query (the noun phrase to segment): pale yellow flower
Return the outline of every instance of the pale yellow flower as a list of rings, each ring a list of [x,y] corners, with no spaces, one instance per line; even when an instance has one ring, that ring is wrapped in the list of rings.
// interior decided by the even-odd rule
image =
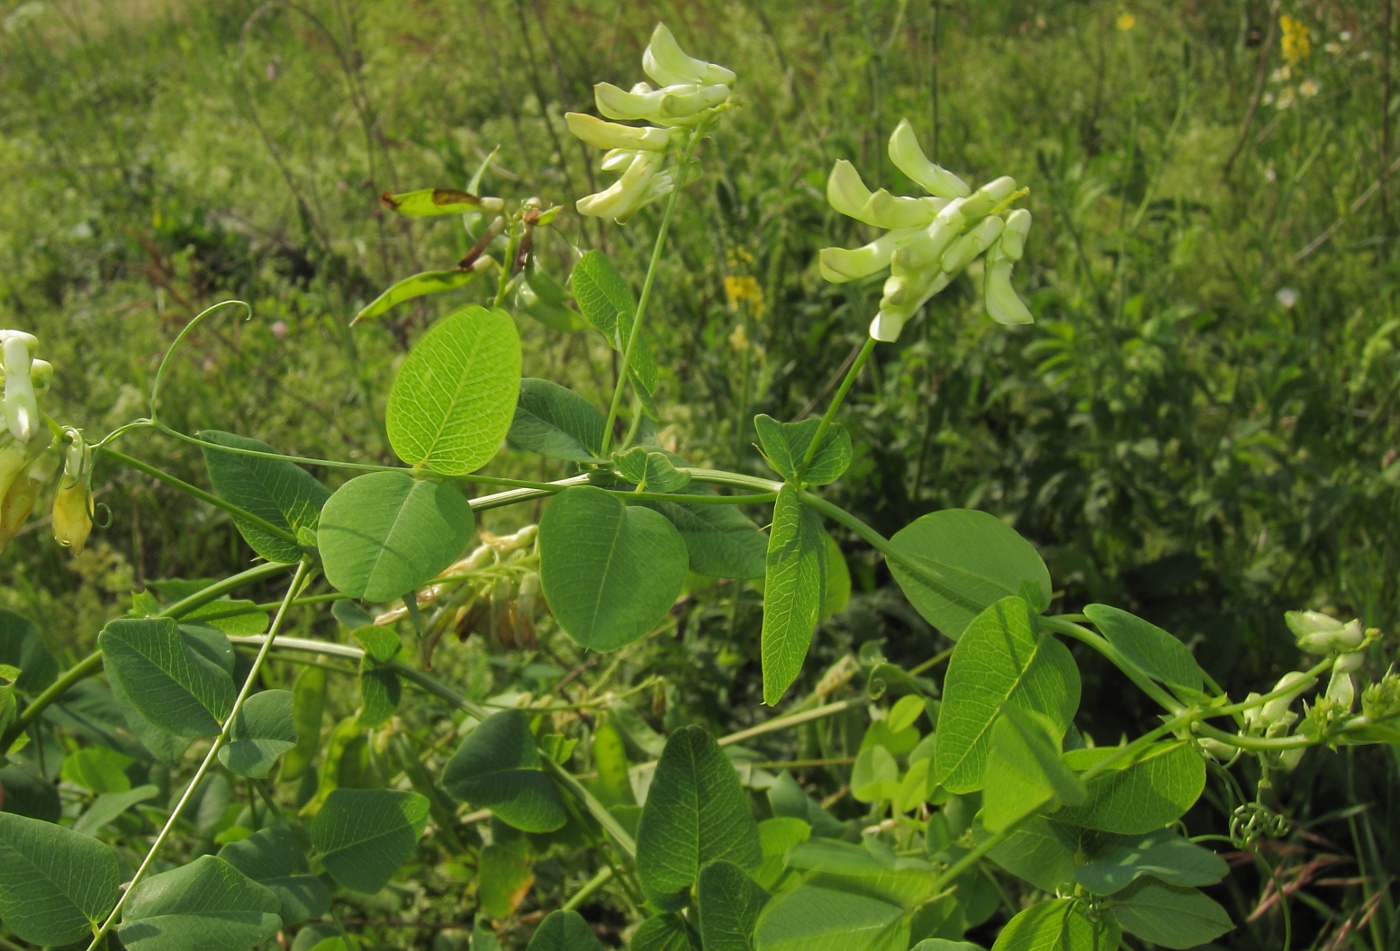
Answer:
[[[1133,29],[1136,24],[1136,16],[1130,12],[1124,11],[1117,16],[1115,23],[1117,29],[1121,31],[1128,31]]]

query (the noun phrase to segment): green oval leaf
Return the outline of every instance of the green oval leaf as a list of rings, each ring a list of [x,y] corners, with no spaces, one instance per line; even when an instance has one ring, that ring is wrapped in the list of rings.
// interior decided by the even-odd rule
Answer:
[[[0,919],[18,938],[39,945],[66,945],[92,936],[92,923],[101,921],[116,903],[122,876],[116,851],[102,841],[47,822],[7,813],[0,813]]]
[[[1031,814],[1052,804],[1082,804],[1087,796],[1084,785],[1062,759],[1060,753],[1060,739],[1063,729],[1047,731],[1048,724],[1035,713],[1009,706],[996,720],[991,732],[983,796],[982,820],[984,828],[991,832],[998,832]]]
[[[998,936],[992,951],[1023,951],[1028,948],[1037,951],[1099,951],[1116,948],[1121,937],[1111,920],[1096,922],[1090,919],[1084,906],[1077,900],[1068,898],[1044,901],[1025,909],[1012,918]]]
[[[123,924],[116,930],[124,946],[131,951],[181,951],[192,948],[217,948],[229,951],[246,951],[271,937],[282,925],[279,900],[271,890],[255,882],[221,858],[207,854],[182,867],[147,878],[134,889],[123,910]]]
[[[1203,945],[1233,928],[1233,923],[1224,908],[1200,891],[1167,885],[1150,879],[1142,879],[1121,893],[1107,904],[1113,916],[1125,931],[1154,944],[1171,949],[1187,949]]]
[[[570,637],[584,647],[600,651],[614,650],[641,638],[664,618],[683,588],[689,558],[683,539],[667,519],[651,509],[628,506],[604,490],[587,485],[565,489],[552,500],[540,521],[539,534],[541,584],[552,614]]]
[[[903,951],[908,946],[910,927],[903,905],[837,886],[805,884],[776,898],[767,905],[760,916],[755,933],[755,951]]]
[[[473,270],[452,269],[421,272],[396,282],[358,312],[352,320],[352,325],[378,316],[405,301],[423,296],[452,290],[465,286],[477,275]]]
[[[13,686],[22,693],[37,694],[53,683],[57,676],[58,668],[57,660],[47,647],[35,626],[25,618],[8,610],[0,609],[0,665],[8,665],[19,669],[20,673]]]
[[[624,352],[636,307],[630,288],[605,254],[595,249],[583,255],[572,271],[571,282],[576,300],[584,318],[604,335],[615,351]],[[640,386],[644,400],[656,389],[658,378],[657,364],[644,333],[634,347],[630,370],[635,374],[634,385]]]
[[[1150,876],[1166,883],[1185,887],[1211,885],[1223,879],[1230,869],[1219,855],[1186,839],[1170,829],[1164,828],[1143,836],[1098,835],[1092,836],[1092,846],[1085,850],[1090,862],[1074,870],[1074,879],[1096,895],[1111,895],[1123,889],[1142,876]]]
[[[243,840],[225,845],[217,855],[242,873],[272,891],[281,903],[279,913],[285,926],[321,917],[330,910],[331,892],[320,878],[312,874],[307,858],[295,834],[285,827],[270,827],[259,830]]]
[[[831,423],[823,435],[821,443],[804,473],[799,473],[806,453],[821,426],[820,419],[808,419],[791,423],[782,423],[765,414],[759,414],[754,420],[762,452],[769,466],[787,482],[814,485],[829,484],[841,476],[850,464],[853,454],[851,437],[839,423]]]
[[[417,793],[396,790],[339,788],[330,793],[310,826],[312,845],[321,855],[326,870],[337,883],[354,891],[372,894],[384,887],[413,850],[427,823],[429,801]]]
[[[716,861],[701,867],[697,887],[697,904],[702,947],[707,951],[752,951],[752,939],[759,915],[769,896],[742,868],[728,861]]]
[[[381,196],[381,203],[394,212],[407,216],[432,216],[463,213],[481,208],[482,200],[470,192],[461,189],[447,188],[427,188],[404,193],[392,194],[386,190]]]
[[[1180,817],[1194,804],[1203,791],[1206,771],[1203,756],[1193,744],[1183,739],[1151,745],[1133,760],[1117,768],[1109,768],[1087,781],[1088,799],[1083,806],[1061,809],[1053,816],[1056,820],[1084,827],[1123,834],[1139,834],[1153,831]],[[1083,770],[1118,752],[1117,746],[1069,751],[1065,756],[1066,763],[1076,769]]]
[[[691,934],[684,919],[678,915],[668,913],[652,917],[644,921],[634,934],[629,946],[629,951],[698,951],[699,945],[693,942]]]
[[[323,510],[317,536],[327,580],[343,594],[371,601],[391,601],[429,581],[458,558],[470,539],[475,522],[468,502],[454,487],[430,480],[418,480],[404,472],[388,471],[359,476],[339,488],[327,502]]]
[[[231,711],[236,693],[230,673],[192,644],[191,636],[181,631],[175,620],[168,618],[118,619],[108,623],[97,639],[103,654],[103,666],[114,692],[152,726],[177,736],[213,736],[220,732],[222,723]],[[222,638],[220,633],[205,629]]]
[[[251,456],[205,447],[202,452],[212,485],[220,497],[296,536],[303,531],[315,531],[321,508],[331,493],[307,471],[289,461]],[[245,520],[233,517],[240,533],[257,554],[271,562],[294,564],[302,558],[298,545]],[[225,432],[210,430],[199,433],[201,441],[217,446],[271,453],[277,450],[261,441]]]
[[[548,915],[540,925],[528,945],[527,951],[602,951],[602,946],[584,918],[576,912],[559,910]],[[477,942],[473,940],[474,948]]]
[[[504,823],[527,832],[545,833],[561,829],[568,819],[562,797],[554,783],[542,770],[542,764],[526,714],[519,710],[506,710],[489,717],[468,735],[446,765],[442,779],[445,790],[459,800],[490,809]]]
[[[1008,597],[992,605],[968,625],[949,662],[938,726],[932,779],[954,793],[968,793],[981,789],[993,726],[1004,705],[1033,712],[1044,716],[1061,735],[1068,728],[1079,702],[1081,687],[1077,668],[1068,649],[1052,637],[1034,632],[1028,604],[1018,597]]]
[[[404,463],[447,475],[466,475],[481,467],[495,455],[511,426],[521,385],[521,347],[513,319],[504,311],[471,305],[441,320],[419,340],[401,366],[390,392],[385,419],[389,442]]]
[[[291,690],[274,689],[257,692],[248,698],[232,723],[230,742],[219,750],[218,756],[222,764],[237,775],[254,778],[265,778],[282,754],[297,745],[297,731],[293,715],[294,697]]]
[[[583,463],[595,461],[601,448],[606,422],[604,414],[590,402],[573,391],[548,380],[528,378],[521,381],[520,393],[508,434],[509,442],[517,448],[551,458]]]
[[[1169,686],[1182,688],[1200,694],[1204,689],[1204,674],[1189,648],[1170,633],[1125,611],[1107,605],[1091,604],[1084,607],[1084,613],[1120,653],[1151,678]]]
[[[945,510],[924,516],[895,534],[890,541],[901,557],[889,560],[890,572],[919,614],[955,641],[975,616],[1000,599],[1014,594],[1025,599],[1037,613],[1044,611],[1051,601],[1051,580],[1047,569],[1034,548],[1013,529],[990,514],[972,510]]]
[[[757,868],[762,860],[757,827],[736,772],[713,738],[697,725],[676,730],[666,744],[647,795],[637,834],[637,866],[643,892],[659,909],[676,912],[687,905],[701,867],[713,861],[730,861],[745,869]]]
[[[698,574],[714,577],[748,579],[764,577],[768,537],[735,505],[712,503],[686,504],[684,500],[689,495],[718,497],[706,487],[691,483],[678,493],[676,502],[646,501],[635,503],[662,513],[676,528],[688,549],[690,570]]]
[[[825,597],[827,542],[820,518],[814,511],[801,504],[795,486],[786,483],[780,491],[775,504],[767,551],[761,642],[764,703],[776,704],[800,672],[818,622]]]

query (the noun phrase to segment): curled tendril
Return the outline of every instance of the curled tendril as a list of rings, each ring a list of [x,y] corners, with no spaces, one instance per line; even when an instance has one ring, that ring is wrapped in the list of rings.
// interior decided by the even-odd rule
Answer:
[[[1291,822],[1285,817],[1259,802],[1243,803],[1232,812],[1230,823],[1230,839],[1237,848],[1248,849],[1260,837],[1277,839],[1286,836],[1291,829]]]

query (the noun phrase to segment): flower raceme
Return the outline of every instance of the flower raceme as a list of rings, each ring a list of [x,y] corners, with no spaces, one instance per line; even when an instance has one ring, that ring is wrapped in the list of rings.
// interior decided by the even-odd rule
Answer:
[[[834,210],[863,223],[887,230],[883,236],[857,249],[829,248],[820,251],[819,263],[823,278],[838,283],[867,277],[889,268],[879,311],[870,328],[871,337],[881,342],[895,342],[905,323],[979,256],[984,256],[984,294],[987,313],[1000,324],[1029,324],[1033,318],[1010,284],[1013,264],[1021,259],[1031,222],[1030,212],[1019,208],[1002,215],[1002,209],[1019,195],[1015,180],[1009,177],[997,178],[974,191],[960,178],[926,158],[907,118],[898,124],[889,141],[889,155],[895,166],[929,194],[921,197],[893,196],[885,188],[871,193],[850,161],[838,160],[828,180],[827,197]]]
[[[565,114],[570,131],[588,145],[606,150],[600,167],[605,171],[621,172],[619,179],[606,189],[577,201],[576,208],[581,215],[613,218],[622,223],[643,206],[671,192],[677,184],[675,171],[664,167],[670,151],[684,146],[696,126],[728,103],[736,77],[731,70],[687,55],[664,24],[657,25],[643,55],[643,70],[660,88],[641,81],[627,91],[606,82],[595,85],[595,101],[599,112],[609,121],[580,113]],[[651,123],[643,126],[622,124],[636,121]]]

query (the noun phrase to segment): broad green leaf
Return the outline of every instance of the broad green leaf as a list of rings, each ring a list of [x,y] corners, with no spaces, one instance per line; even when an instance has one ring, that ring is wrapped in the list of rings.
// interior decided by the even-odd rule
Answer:
[[[453,269],[428,271],[412,275],[396,282],[358,312],[351,321],[352,325],[378,316],[407,300],[423,296],[452,290],[465,286],[477,276],[474,270]]]
[[[239,599],[221,599],[205,604],[183,616],[182,621],[194,622],[214,628],[229,636],[258,635],[267,630],[270,617],[268,612],[257,609],[254,601]]]
[[[58,669],[57,661],[45,644],[36,627],[25,618],[8,610],[0,609],[0,664],[12,666],[19,669],[20,673],[14,684],[15,688],[22,693],[37,694],[52,684],[57,677]]]
[[[757,827],[735,770],[714,739],[698,726],[688,726],[673,733],[666,744],[647,795],[637,835],[637,866],[643,892],[660,910],[675,911],[685,907],[701,867],[713,861],[729,861],[746,869],[756,868],[762,860]]]
[[[992,728],[1003,707],[1033,711],[1047,718],[1051,726],[1062,733],[1069,725],[1081,697],[1078,671],[1069,650],[1052,637],[1034,632],[1029,605],[1018,597],[1008,597],[990,606],[968,625],[950,658],[937,732],[938,739],[932,778],[953,793],[969,793],[982,787]]]
[[[1219,904],[1198,890],[1177,887],[1146,878],[1138,881],[1106,904],[1113,916],[1125,931],[1154,944],[1171,949],[1188,949],[1207,943],[1235,927],[1229,915]]]
[[[295,696],[288,690],[274,689],[259,692],[249,696],[233,722],[229,743],[219,750],[219,759],[224,766],[237,775],[254,778],[265,778],[270,772],[278,757],[296,745],[297,735],[293,713]]]
[[[768,790],[768,800],[774,816],[798,818],[809,824],[816,834],[834,838],[843,836],[846,827],[821,807],[819,803],[805,793],[789,772],[780,773],[777,780]]]
[[[757,951],[903,951],[908,946],[910,927],[904,906],[856,891],[827,885],[804,884],[775,898],[764,908],[757,923],[754,946]]]
[[[951,639],[957,640],[973,618],[997,601],[1012,594],[1027,600],[1034,611],[1043,612],[1051,599],[1051,581],[1047,569],[1034,548],[1013,529],[990,514],[971,510],[945,510],[922,517],[892,536],[891,543],[901,557],[888,559],[892,575],[917,612]]]
[[[788,816],[776,816],[759,823],[759,841],[763,862],[753,874],[754,882],[763,888],[771,890],[780,882],[786,871],[786,853],[794,847],[810,840],[814,828],[805,819]]]
[[[39,945],[64,945],[92,936],[92,923],[101,921],[117,901],[122,874],[116,851],[104,842],[45,821],[0,812],[0,920],[20,939]]]
[[[550,832],[562,828],[568,819],[559,789],[545,773],[526,714],[522,710],[512,709],[495,714],[477,726],[465,739],[446,765],[442,778],[443,788],[456,799],[487,808],[504,823],[526,832]]]
[[[768,539],[758,527],[734,505],[715,503],[687,504],[683,501],[687,495],[716,496],[710,489],[692,484],[677,494],[677,502],[644,501],[636,503],[659,512],[672,522],[682,537],[688,550],[690,571],[713,577],[748,579],[764,576]]]
[[[311,825],[311,844],[321,855],[325,869],[338,884],[354,891],[372,894],[384,887],[412,852],[427,822],[429,801],[417,793],[394,790],[340,788],[330,793]]]
[[[283,827],[268,827],[260,830],[240,841],[226,845],[219,851],[218,856],[242,873],[272,891],[279,900],[279,913],[284,926],[322,917],[330,910],[331,893],[321,879],[312,874],[306,855],[295,834]]]
[[[1106,770],[1087,781],[1088,797],[1085,805],[1061,809],[1053,817],[1057,820],[1088,828],[1128,835],[1151,832],[1179,818],[1197,801],[1204,787],[1205,767],[1202,755],[1189,741],[1176,740],[1154,744],[1127,765]],[[1116,747],[1073,750],[1065,754],[1065,763],[1078,770],[1084,770],[1118,751]]]
[[[879,897],[883,900],[899,904],[910,911],[927,897],[934,882],[935,866],[919,858],[898,858],[891,854],[875,854],[871,849],[844,842],[827,839],[814,839],[789,850],[787,860],[788,867],[811,873],[810,882],[848,889]]]
[[[784,484],[775,503],[767,553],[761,640],[764,703],[776,704],[799,674],[816,628],[825,596],[827,544],[820,517],[811,509],[801,504],[795,486]]]
[[[753,419],[762,452],[769,466],[791,484],[824,485],[833,482],[841,476],[852,461],[853,452],[850,436],[840,423],[831,423],[822,436],[822,440],[805,472],[800,472],[805,455],[821,424],[820,419],[809,419],[791,423],[782,423],[765,414],[760,414]]]
[[[128,951],[183,951],[194,948],[217,948],[221,951],[243,951],[267,941],[282,925],[278,896],[220,858],[206,854],[187,865],[149,877],[136,886],[123,909],[123,922],[116,931]]]
[[[232,709],[236,691],[228,672],[192,646],[191,640],[171,618],[115,619],[105,626],[98,639],[105,671],[115,693],[125,699],[141,717],[157,728],[179,736],[212,736],[220,732],[222,722]]]
[[[521,344],[512,318],[504,311],[472,305],[438,322],[418,341],[400,367],[390,391],[385,420],[389,441],[396,454],[408,465],[451,476],[470,474],[490,460],[497,452],[512,423],[521,385]]]
[[[1091,604],[1084,607],[1084,613],[1099,629],[1114,647],[1139,669],[1153,679],[1170,686],[1183,688],[1200,694],[1204,689],[1204,675],[1190,649],[1170,633],[1125,611],[1103,604]]]
[[[988,856],[1005,870],[1029,882],[1041,890],[1052,894],[1063,888],[1072,890],[1077,866],[1076,857],[1080,850],[1081,829],[1038,816],[1025,821],[1012,832],[1010,836],[991,850]],[[983,830],[976,830],[976,837],[979,844],[990,835]]]
[[[375,627],[371,626],[353,631],[353,636],[361,645],[365,652],[362,666],[372,667],[389,663],[401,653],[403,648],[398,632],[393,627]]]
[[[1150,876],[1169,884],[1186,887],[1212,885],[1223,879],[1228,872],[1228,865],[1217,854],[1184,838],[1170,829],[1164,828],[1144,836],[1096,835],[1087,851],[1089,862],[1075,870],[1074,878],[1095,895],[1112,895],[1143,876]]]
[[[105,826],[131,811],[137,805],[155,798],[160,794],[159,788],[153,785],[143,785],[123,792],[106,793],[97,797],[77,819],[72,826],[74,831],[96,836]]]
[[[57,823],[62,815],[62,805],[56,786],[27,765],[20,763],[5,763],[0,759],[0,787],[4,792],[4,812],[50,823]]]
[[[824,620],[842,611],[849,602],[852,588],[851,575],[844,555],[835,539],[825,532],[826,562],[827,566],[824,589],[824,596],[819,617]]]
[[[649,918],[644,921],[634,934],[628,947],[633,951],[699,951],[699,945],[693,942],[684,919],[678,915],[668,913]]]
[[[366,728],[376,728],[383,725],[389,721],[398,707],[401,698],[402,688],[400,678],[393,670],[382,668],[368,668],[360,670],[359,683],[362,704],[359,715],[360,724]]]
[[[468,191],[450,188],[428,188],[393,195],[386,190],[381,196],[381,202],[392,211],[407,216],[432,216],[464,213],[481,207],[483,200]]]
[[[584,918],[578,912],[558,910],[548,915],[540,925],[528,944],[527,951],[603,951],[602,946]]]
[[[132,757],[104,747],[93,746],[80,749],[64,758],[60,773],[61,779],[97,794],[126,792],[132,788],[125,770],[135,762]]]
[[[754,933],[759,915],[769,896],[744,870],[731,862],[717,861],[706,865],[700,870],[697,888],[697,902],[701,943],[705,951],[752,951]]]
[[[305,470],[289,461],[251,456],[206,447],[202,451],[212,485],[220,497],[297,536],[301,532],[315,531],[320,511],[330,492]],[[258,526],[235,517],[235,525],[253,550],[269,562],[293,564],[300,560],[302,553],[297,544],[278,537]],[[220,431],[208,430],[200,433],[201,441],[216,446],[275,453],[272,447],[258,440]]]
[[[1083,905],[1076,900],[1067,898],[1044,901],[1025,909],[1012,918],[999,934],[991,951],[1114,951],[1121,937],[1109,922],[1093,922]]]
[[[589,485],[565,489],[550,502],[539,523],[541,585],[552,613],[568,635],[581,646],[598,651],[615,650],[641,638],[664,619],[684,586],[688,560],[684,539],[664,516],[647,508],[630,507],[606,491]]]
[[[293,686],[293,715],[297,738],[295,747],[286,753],[283,759],[279,778],[284,781],[294,781],[301,778],[320,749],[320,742],[327,678],[325,668],[307,666],[298,674]]]
[[[585,319],[601,332],[615,350],[624,353],[636,307],[630,288],[604,253],[593,250],[584,254],[572,271],[571,280],[575,298]],[[655,391],[658,380],[657,366],[644,333],[634,348],[631,369],[647,395]]]
[[[1052,804],[1082,804],[1086,797],[1085,786],[1060,757],[1059,729],[1053,736],[1046,730],[1047,724],[1035,713],[1010,707],[994,722],[984,780],[982,822],[987,831],[998,832],[1032,813]]]
[[[944,938],[929,938],[921,941],[910,949],[910,951],[983,951],[980,945],[965,941],[955,941]]]
[[[544,379],[526,378],[521,381],[520,394],[507,437],[512,446],[550,458],[583,463],[595,461],[601,448],[606,422],[604,414],[590,402],[570,389]]]
[[[360,476],[341,486],[325,504],[317,536],[327,581],[347,596],[375,602],[394,600],[428,582],[458,559],[471,536],[475,522],[468,502],[455,487],[434,481],[415,479],[403,471],[382,471]]]
[[[873,803],[897,798],[900,786],[900,772],[898,764],[889,750],[881,745],[870,745],[861,750],[853,767],[850,787],[852,797],[860,802]]]
[[[528,856],[506,845],[491,844],[481,849],[478,865],[478,894],[482,910],[492,918],[503,919],[513,915],[535,881]]]
[[[690,473],[678,470],[665,453],[650,451],[641,446],[635,446],[625,452],[613,454],[612,461],[617,472],[625,479],[635,485],[642,491],[665,493],[678,491],[691,481]]]
[[[569,307],[567,293],[563,287],[555,282],[542,270],[530,267],[518,286],[515,298],[515,311],[530,316],[551,329],[563,333],[574,333],[585,329],[589,326],[579,313]]]

